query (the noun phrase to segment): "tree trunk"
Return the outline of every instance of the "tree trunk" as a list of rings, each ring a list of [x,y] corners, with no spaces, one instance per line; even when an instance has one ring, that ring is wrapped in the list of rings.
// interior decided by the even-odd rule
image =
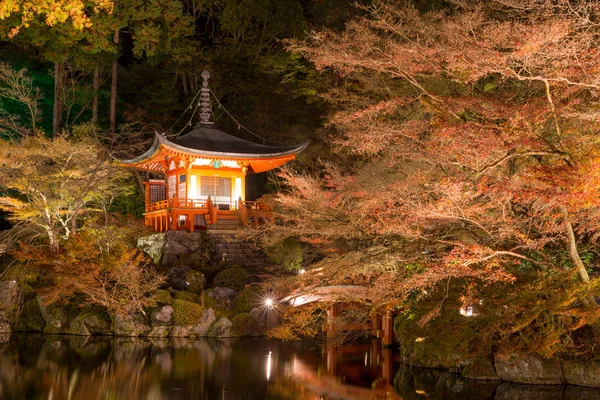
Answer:
[[[588,273],[583,262],[579,256],[575,237],[572,225],[569,218],[569,214],[567,208],[564,206],[560,206],[563,215],[565,228],[567,250],[572,263],[576,270],[580,281],[582,284],[586,285],[590,280]],[[597,303],[593,295],[589,294],[583,300],[584,304],[589,308],[597,307]]]
[[[189,92],[188,89],[186,73],[184,72],[181,73],[182,79],[182,80],[184,96],[187,98]]]
[[[112,68],[111,98],[110,99],[110,107],[109,126],[110,132],[115,132],[116,126],[116,112],[117,90],[118,64],[118,54],[113,63]],[[115,30],[113,42],[117,48],[118,53],[119,35],[119,30]]]
[[[99,101],[98,94],[100,86],[100,65],[99,60],[96,60],[93,76],[93,90],[94,94],[92,104],[92,123],[98,126],[98,113]]]
[[[64,110],[64,92],[65,70],[65,62],[55,62],[55,74],[54,97],[53,122],[53,134],[56,135],[60,134],[63,126]]]

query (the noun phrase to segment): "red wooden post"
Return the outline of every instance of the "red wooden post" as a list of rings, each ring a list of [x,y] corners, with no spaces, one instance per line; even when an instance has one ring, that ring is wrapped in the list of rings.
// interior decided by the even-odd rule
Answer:
[[[387,347],[392,346],[393,342],[393,319],[391,311],[387,310],[385,314],[382,319],[382,327],[383,333],[382,342],[382,346]]]
[[[327,310],[327,335],[328,341],[332,340],[335,336],[335,319],[337,316],[337,308],[336,304],[331,304]]]

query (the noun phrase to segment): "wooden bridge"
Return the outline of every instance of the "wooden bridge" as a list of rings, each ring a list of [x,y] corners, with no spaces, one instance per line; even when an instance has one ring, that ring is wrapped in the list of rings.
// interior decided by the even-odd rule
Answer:
[[[369,289],[363,286],[353,285],[330,285],[328,286],[321,286],[300,290],[288,296],[281,301],[295,307],[299,307],[313,302],[330,303],[327,307],[327,321],[325,329],[329,340],[334,338],[338,331],[370,331],[371,337],[375,338],[382,339],[382,346],[389,347],[393,345],[394,334],[393,329],[393,311],[389,309],[380,314],[372,314],[370,324],[353,323],[340,326],[336,323],[336,318],[338,318],[343,310],[344,305],[354,303],[358,300],[368,301],[370,297]]]

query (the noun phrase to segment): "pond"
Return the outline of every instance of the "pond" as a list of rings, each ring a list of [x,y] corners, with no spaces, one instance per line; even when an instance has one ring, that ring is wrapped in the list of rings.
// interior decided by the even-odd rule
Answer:
[[[475,399],[600,399],[600,391],[585,388],[553,386],[532,386],[464,381],[457,375],[438,371],[410,369],[400,365],[391,350],[383,350],[377,340],[345,347],[330,347],[322,349],[308,342],[283,342],[269,339],[209,340],[165,339],[157,340],[103,337],[60,336],[35,334],[16,334],[0,338],[0,399],[127,399],[171,399],[246,400],[261,399],[282,400],[311,399]]]

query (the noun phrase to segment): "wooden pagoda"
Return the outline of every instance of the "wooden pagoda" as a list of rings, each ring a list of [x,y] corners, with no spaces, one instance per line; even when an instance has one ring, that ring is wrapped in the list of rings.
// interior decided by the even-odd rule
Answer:
[[[270,146],[253,143],[230,135],[216,128],[211,120],[212,110],[210,104],[208,82],[209,74],[205,70],[202,75],[204,80],[200,98],[200,121],[193,130],[178,138],[171,140],[156,132],[153,144],[147,152],[133,159],[121,161],[121,165],[165,176],[164,179],[149,179],[145,184],[145,223],[159,233],[172,229],[185,229],[191,231],[208,227],[216,227],[219,218],[226,219],[236,218],[246,225],[251,216],[268,213],[267,207],[256,202],[246,202],[245,175],[263,172],[276,168],[295,158],[309,143],[305,143],[297,146]]]

